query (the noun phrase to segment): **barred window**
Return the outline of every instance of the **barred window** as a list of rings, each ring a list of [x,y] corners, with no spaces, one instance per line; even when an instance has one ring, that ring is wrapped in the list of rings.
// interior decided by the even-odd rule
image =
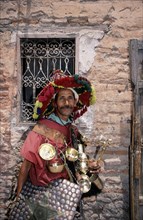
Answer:
[[[52,72],[57,69],[61,69],[69,75],[73,75],[75,72],[75,38],[63,38],[33,39],[21,38],[20,42],[22,77],[22,82],[21,105],[21,111],[20,118],[22,122],[31,122],[33,121],[32,117],[34,104],[36,97],[49,80]]]

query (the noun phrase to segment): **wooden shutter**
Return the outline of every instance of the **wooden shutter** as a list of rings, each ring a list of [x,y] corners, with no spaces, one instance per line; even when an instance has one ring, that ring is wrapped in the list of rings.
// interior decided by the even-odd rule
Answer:
[[[131,78],[133,93],[132,114],[132,133],[131,137],[130,156],[130,190],[131,212],[131,220],[143,220],[143,41],[135,40],[131,40],[129,45],[130,51],[130,60]]]

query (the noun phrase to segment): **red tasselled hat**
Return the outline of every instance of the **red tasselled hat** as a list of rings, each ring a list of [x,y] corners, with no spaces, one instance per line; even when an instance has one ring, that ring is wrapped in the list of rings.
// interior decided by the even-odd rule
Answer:
[[[36,102],[34,108],[33,118],[36,120],[47,116],[50,114],[54,111],[54,107],[52,103],[56,94],[57,94],[60,89],[71,89],[73,92],[77,100],[77,104],[73,112],[73,118],[74,120],[82,115],[87,111],[87,107],[95,103],[96,98],[95,95],[95,91],[93,87],[89,81],[85,78],[76,74],[74,75],[67,75],[61,70],[56,70],[53,74],[50,80],[48,83],[42,90],[37,97]]]

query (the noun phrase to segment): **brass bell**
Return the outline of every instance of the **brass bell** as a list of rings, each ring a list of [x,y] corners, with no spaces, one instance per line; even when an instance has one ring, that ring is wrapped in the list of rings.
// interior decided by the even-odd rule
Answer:
[[[78,158],[78,151],[76,149],[72,148],[68,147],[70,148],[67,148],[65,153],[66,157],[69,161],[73,161],[73,162],[77,160]]]

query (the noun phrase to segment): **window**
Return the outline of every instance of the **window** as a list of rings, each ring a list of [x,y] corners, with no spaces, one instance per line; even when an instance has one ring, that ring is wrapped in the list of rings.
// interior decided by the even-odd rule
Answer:
[[[75,38],[54,38],[43,39],[21,38],[20,41],[21,64],[22,80],[21,107],[21,111],[20,118],[22,122],[31,122],[33,121],[32,117],[34,104],[36,97],[49,80],[52,73],[55,69],[61,69],[69,75],[73,75],[75,72]]]

